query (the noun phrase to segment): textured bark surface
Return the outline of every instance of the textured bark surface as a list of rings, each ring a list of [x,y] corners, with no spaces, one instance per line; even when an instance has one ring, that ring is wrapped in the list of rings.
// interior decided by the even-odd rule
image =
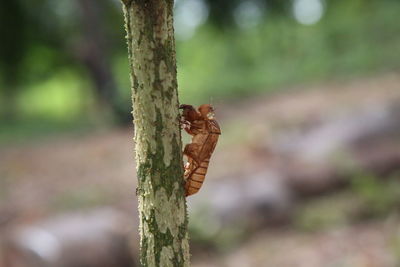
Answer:
[[[123,0],[123,5],[131,70],[133,110],[135,129],[136,156],[138,179],[138,190],[140,222],[141,248],[141,266],[189,266],[189,248],[188,244],[186,204],[184,194],[183,181],[182,147],[180,133],[176,73],[176,65],[173,23],[173,0]]]

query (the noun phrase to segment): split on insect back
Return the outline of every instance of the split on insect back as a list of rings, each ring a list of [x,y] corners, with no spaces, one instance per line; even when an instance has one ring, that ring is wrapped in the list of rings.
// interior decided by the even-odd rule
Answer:
[[[183,110],[181,118],[181,126],[188,134],[192,136],[191,143],[187,144],[184,149],[183,154],[187,157],[187,161],[184,167],[185,191],[187,197],[198,192],[202,185],[209,165],[210,159],[218,141],[219,135],[221,135],[220,127],[214,117],[214,108],[209,104],[200,105],[197,110],[191,105],[182,104],[179,108]]]

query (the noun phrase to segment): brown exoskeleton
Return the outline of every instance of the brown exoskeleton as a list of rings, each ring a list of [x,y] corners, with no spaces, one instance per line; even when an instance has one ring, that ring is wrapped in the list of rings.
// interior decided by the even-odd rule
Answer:
[[[189,196],[198,192],[203,183],[208,167],[211,156],[214,150],[221,132],[220,128],[217,122],[214,118],[214,110],[212,106],[208,104],[204,104],[199,107],[198,111],[191,105],[182,104],[179,108],[183,110],[181,123],[186,132],[192,136],[191,143],[187,144],[184,149],[183,154],[187,156],[188,160],[185,166],[184,179],[185,177],[185,188],[186,196]]]

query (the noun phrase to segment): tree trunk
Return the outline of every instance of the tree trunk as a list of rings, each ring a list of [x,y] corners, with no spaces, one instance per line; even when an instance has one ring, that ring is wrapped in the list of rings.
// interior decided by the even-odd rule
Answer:
[[[128,48],[130,57],[133,107],[135,130],[136,153],[140,223],[141,249],[141,266],[189,266],[189,250],[187,228],[188,223],[184,193],[183,179],[182,149],[179,120],[174,32],[173,27],[173,0],[122,0],[125,18]]]

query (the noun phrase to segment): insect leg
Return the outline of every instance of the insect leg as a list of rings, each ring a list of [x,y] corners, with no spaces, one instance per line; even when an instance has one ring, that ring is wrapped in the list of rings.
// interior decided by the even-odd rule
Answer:
[[[200,149],[200,145],[195,143],[190,143],[192,144],[187,144],[184,149],[183,154],[190,158],[199,165],[200,165],[200,163],[198,159],[198,153]]]

